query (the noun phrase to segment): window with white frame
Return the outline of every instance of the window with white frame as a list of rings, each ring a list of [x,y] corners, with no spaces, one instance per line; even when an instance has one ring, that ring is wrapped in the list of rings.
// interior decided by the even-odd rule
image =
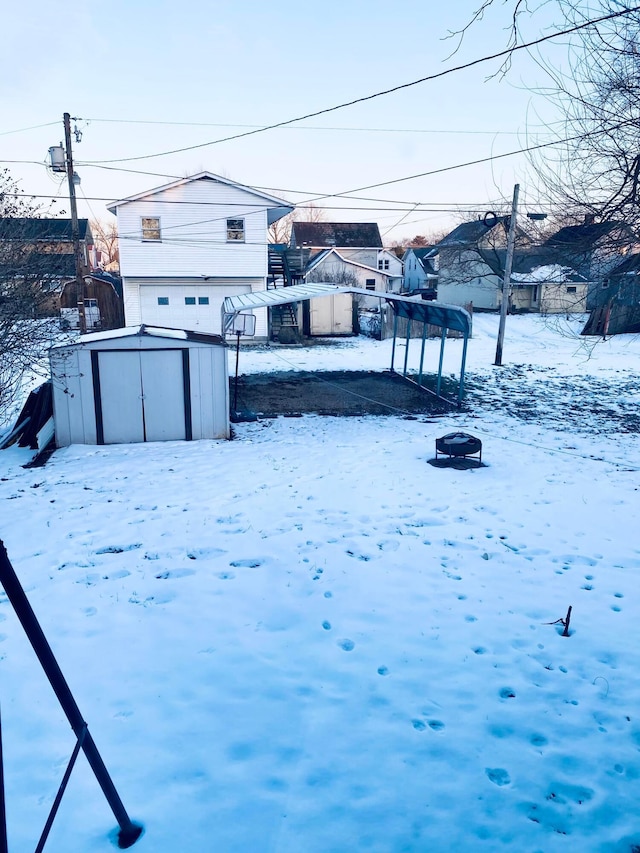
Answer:
[[[389,269],[389,260],[388,258],[386,259],[379,259],[378,262],[378,269],[382,271],[388,271]]]
[[[235,241],[244,242],[245,240],[245,226],[244,219],[227,219],[227,242],[237,242]]]
[[[156,217],[142,217],[141,219],[142,241],[161,241],[161,233],[160,218]]]

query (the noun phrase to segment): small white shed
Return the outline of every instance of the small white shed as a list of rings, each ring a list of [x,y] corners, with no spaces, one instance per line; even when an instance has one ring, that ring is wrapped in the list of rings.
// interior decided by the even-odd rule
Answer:
[[[76,343],[54,347],[50,352],[56,445],[60,447],[72,444],[107,444],[155,441],[229,438],[229,389],[226,344],[220,336],[188,331],[142,325],[81,336]]]

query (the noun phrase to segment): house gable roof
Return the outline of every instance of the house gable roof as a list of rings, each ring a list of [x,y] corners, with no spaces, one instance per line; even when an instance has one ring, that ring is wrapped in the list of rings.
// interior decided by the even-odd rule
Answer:
[[[73,238],[72,229],[72,220],[68,218],[7,217],[0,217],[0,240],[40,241],[50,241],[71,242]],[[88,219],[78,219],[79,238],[88,242],[93,242]]]
[[[454,247],[469,245],[475,245],[493,229],[499,224],[504,225],[508,217],[503,217],[487,220],[486,225],[484,220],[478,220],[462,223],[455,228],[435,245],[439,248]]]
[[[543,247],[530,250],[516,250],[513,255],[512,272],[512,282],[518,284],[559,283],[569,282],[578,283],[586,283],[586,279],[570,266],[558,263],[557,256]],[[480,250],[479,254],[496,276],[503,277],[506,259],[506,249]]]
[[[566,250],[570,252],[586,252],[591,250],[605,237],[612,239],[614,245],[620,246],[626,245],[634,239],[631,229],[623,223],[615,221],[607,221],[609,222],[593,223],[569,226],[565,226],[546,240],[544,245],[557,250]]]
[[[377,223],[339,223],[321,222],[317,223],[303,222],[293,222],[290,243],[291,248],[305,245],[310,247],[327,248],[335,247],[340,248],[373,248],[382,249],[383,245]]]
[[[204,171],[194,175],[130,196],[107,205],[109,211],[115,214],[120,206],[144,199],[150,198],[154,196],[195,181],[211,181],[233,187],[252,195],[264,202],[268,202],[270,211],[275,214],[269,216],[269,224],[286,215],[294,209],[295,205],[243,184],[222,177],[208,171]]]
[[[383,271],[344,257],[340,252],[335,249],[325,249],[316,255],[310,262],[307,267],[307,272],[311,271],[325,261],[332,255],[339,259],[344,264],[355,267],[390,278],[395,278],[390,271]]]

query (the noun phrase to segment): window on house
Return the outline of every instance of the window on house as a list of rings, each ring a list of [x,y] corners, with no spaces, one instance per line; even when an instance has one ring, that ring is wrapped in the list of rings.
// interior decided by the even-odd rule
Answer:
[[[201,305],[209,305],[209,297],[207,296],[201,296],[199,297],[198,298],[198,304]]]
[[[167,297],[158,297],[157,300],[158,305],[163,306],[169,305],[169,298]]]
[[[185,297],[185,305],[195,305],[196,303],[196,297]]]
[[[142,241],[161,241],[161,236],[160,219],[156,217],[141,217],[142,235]]]
[[[227,219],[227,242],[236,241],[245,241],[245,236],[244,219]]]
[[[379,259],[378,262],[378,269],[384,271],[388,271],[389,269],[389,259]]]
[[[602,289],[607,289],[609,286],[610,281],[607,277],[607,279],[604,279],[602,283]]]
[[[366,279],[365,284],[366,289],[368,290],[375,291],[376,287],[376,283],[375,279]]]
[[[577,292],[577,288],[574,286],[567,286],[566,291],[568,293],[575,293]]]

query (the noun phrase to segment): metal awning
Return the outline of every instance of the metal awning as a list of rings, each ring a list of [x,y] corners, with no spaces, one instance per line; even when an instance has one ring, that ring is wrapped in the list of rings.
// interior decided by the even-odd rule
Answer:
[[[448,329],[462,333],[463,341],[458,397],[458,403],[461,404],[464,388],[464,375],[468,340],[471,334],[471,316],[464,308],[457,306],[379,291],[372,291],[360,288],[322,283],[305,283],[296,285],[226,297],[222,307],[222,321],[223,335],[232,329],[235,315],[244,311],[293,303],[319,297],[348,293],[377,298],[390,305],[394,313],[394,330],[390,372],[394,372],[398,317],[408,319],[403,376],[409,380],[407,366],[411,323],[415,321],[423,325],[422,343],[417,384],[422,387],[426,335],[428,326],[436,326],[442,329],[440,355],[437,376],[436,396],[440,396],[445,341]]]
[[[349,292],[353,289],[329,284],[313,283],[307,283],[285,287],[281,287],[272,289],[226,297],[223,304],[224,315],[235,314],[241,311],[292,303],[317,297]]]

